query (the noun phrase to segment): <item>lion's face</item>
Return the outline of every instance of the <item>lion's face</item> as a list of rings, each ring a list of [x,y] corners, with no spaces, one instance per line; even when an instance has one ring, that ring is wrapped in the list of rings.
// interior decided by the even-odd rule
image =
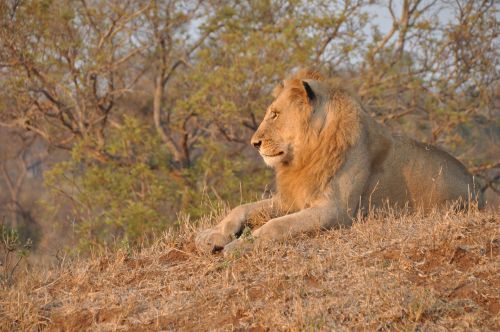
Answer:
[[[305,131],[307,124],[304,108],[298,107],[296,103],[291,102],[289,91],[284,90],[268,108],[264,118],[251,140],[252,145],[257,149],[267,165],[274,167],[292,162],[294,155],[298,153],[300,149],[302,135]]]

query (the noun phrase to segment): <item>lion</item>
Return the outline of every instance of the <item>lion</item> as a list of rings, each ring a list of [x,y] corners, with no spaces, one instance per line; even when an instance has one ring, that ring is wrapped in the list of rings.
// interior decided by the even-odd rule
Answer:
[[[358,214],[365,214],[371,209],[389,205],[414,211],[421,210],[425,211],[453,204],[467,208],[474,200],[481,209],[484,203],[480,193],[476,191],[474,178],[462,163],[447,153],[429,144],[421,143],[401,135],[394,134],[373,119],[354,96],[339,84],[333,84],[316,71],[304,69],[285,80],[273,90],[274,100],[268,108],[263,120],[250,140],[267,165],[275,169],[277,193],[271,198],[235,207],[216,227],[201,232],[196,238],[196,245],[200,250],[214,252],[222,250],[226,253],[237,249],[248,250],[255,243],[266,241],[278,241],[302,233],[337,227],[349,227]],[[250,217],[261,210],[277,208],[284,212],[250,233],[253,241],[245,241],[240,235]]]

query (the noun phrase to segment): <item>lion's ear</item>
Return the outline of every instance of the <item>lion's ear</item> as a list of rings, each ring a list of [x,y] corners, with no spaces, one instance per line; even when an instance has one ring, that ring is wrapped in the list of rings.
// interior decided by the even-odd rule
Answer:
[[[281,93],[284,88],[284,82],[282,81],[276,85],[272,92],[272,96],[275,98],[277,98],[280,93]]]
[[[316,99],[316,96],[313,90],[307,81],[302,81],[302,83],[307,94],[307,96],[310,103]]]

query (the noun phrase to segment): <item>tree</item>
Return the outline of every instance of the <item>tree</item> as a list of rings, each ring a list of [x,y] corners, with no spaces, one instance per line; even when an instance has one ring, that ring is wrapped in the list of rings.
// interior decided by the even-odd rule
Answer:
[[[86,0],[76,1],[18,1],[2,2],[1,13],[0,47],[3,51],[0,57],[0,67],[5,78],[2,94],[8,104],[0,114],[3,126],[22,128],[35,133],[55,147],[70,150],[74,141],[83,140],[96,159],[105,160],[111,158],[103,152],[106,136],[106,131],[115,102],[128,91],[137,79],[132,71],[124,70],[138,54],[139,50],[131,41],[134,31],[134,19],[144,11],[145,7],[140,8],[133,5],[133,1],[97,2],[91,8]]]

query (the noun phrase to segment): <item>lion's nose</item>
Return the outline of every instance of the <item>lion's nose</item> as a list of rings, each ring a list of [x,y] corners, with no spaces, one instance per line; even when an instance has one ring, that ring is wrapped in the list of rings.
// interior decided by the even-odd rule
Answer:
[[[262,141],[260,140],[258,141],[253,141],[252,144],[257,150],[259,150],[262,143]]]

